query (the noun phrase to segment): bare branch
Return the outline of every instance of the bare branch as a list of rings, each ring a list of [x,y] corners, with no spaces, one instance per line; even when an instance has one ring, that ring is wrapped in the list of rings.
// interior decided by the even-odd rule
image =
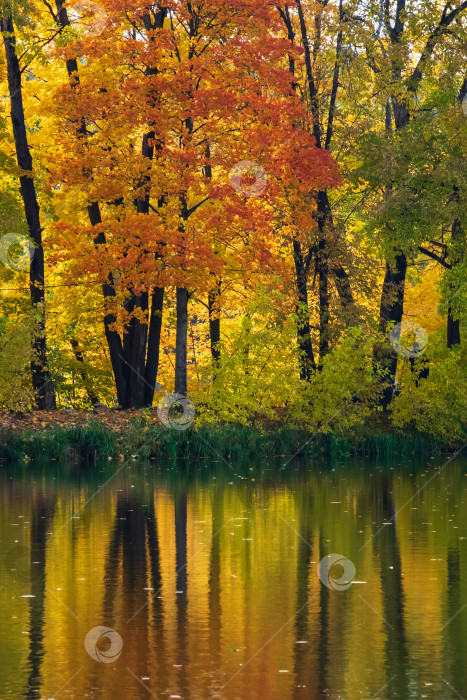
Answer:
[[[425,255],[433,259],[439,263],[444,267],[447,269],[452,269],[452,268],[451,264],[447,263],[444,257],[442,257],[442,258],[433,252],[426,248],[422,246],[419,246],[419,251]]]

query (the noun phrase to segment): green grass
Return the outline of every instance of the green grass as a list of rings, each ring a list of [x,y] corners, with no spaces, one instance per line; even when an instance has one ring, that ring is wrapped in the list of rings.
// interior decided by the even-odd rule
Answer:
[[[359,456],[367,457],[376,456],[439,454],[446,446],[419,434],[407,435],[360,428],[345,436],[318,433],[312,434],[284,427],[276,430],[262,431],[255,427],[230,424],[216,426],[206,425],[181,431],[150,423],[142,417],[135,420],[124,434],[117,433],[95,421],[84,427],[58,427],[40,432],[28,432],[0,434],[0,459],[11,461],[52,459],[94,462],[110,457],[115,458],[122,454],[126,459],[136,454],[138,458],[175,459],[205,459],[234,461],[242,459],[260,460],[277,456],[324,456],[328,457]]]
[[[81,459],[91,461],[96,461],[116,453],[117,435],[97,421],[89,423],[86,427],[75,426],[66,428],[61,426],[57,426],[51,430],[45,430],[41,432],[17,432],[6,434],[0,434],[0,458],[12,461],[20,461],[26,457],[33,460],[48,459]]]

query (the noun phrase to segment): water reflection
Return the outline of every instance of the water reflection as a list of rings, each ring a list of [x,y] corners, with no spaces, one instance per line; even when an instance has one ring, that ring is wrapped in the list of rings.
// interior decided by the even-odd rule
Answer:
[[[432,459],[428,464],[303,464],[285,473],[268,466],[237,465],[234,472],[221,465],[131,465],[98,491],[115,468],[109,464],[84,474],[64,465],[2,467],[0,471],[1,492],[0,543],[0,697],[15,700],[45,698],[184,698],[254,699],[383,698],[391,699],[467,697],[467,669],[463,661],[467,647],[466,513],[464,504],[466,461],[454,461],[430,482],[438,466]],[[354,584],[342,592],[321,584],[316,571],[321,558],[336,551],[354,562],[357,573]],[[83,642],[90,629],[102,625],[116,631],[123,639],[123,652],[117,661],[99,663],[87,653]]]

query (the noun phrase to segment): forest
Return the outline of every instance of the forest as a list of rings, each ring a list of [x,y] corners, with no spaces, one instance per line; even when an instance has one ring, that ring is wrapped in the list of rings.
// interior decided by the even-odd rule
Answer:
[[[467,327],[467,0],[294,0],[287,4],[263,0],[0,0],[0,413],[89,411],[94,407],[148,410],[175,396],[175,410],[193,409],[198,424],[281,425],[343,435],[364,425],[426,436],[456,447],[467,438],[467,383],[465,342]]]

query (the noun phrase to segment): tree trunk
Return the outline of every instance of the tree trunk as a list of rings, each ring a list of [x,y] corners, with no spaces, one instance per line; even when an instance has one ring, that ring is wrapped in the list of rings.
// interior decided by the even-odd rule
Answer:
[[[188,320],[188,304],[189,294],[187,289],[178,287],[176,291],[176,346],[175,379],[175,393],[187,396],[187,342]]]
[[[45,285],[44,254],[42,243],[42,232],[39,207],[34,183],[32,158],[30,153],[26,129],[22,95],[21,72],[16,52],[16,41],[10,7],[4,6],[0,16],[3,39],[5,48],[13,132],[18,166],[23,174],[20,177],[20,189],[30,236],[35,248],[29,270],[31,303],[36,315],[39,319],[37,332],[33,341],[33,359],[31,363],[32,382],[38,408],[48,410],[56,408],[54,387],[48,370],[45,319]]]
[[[99,402],[99,398],[92,388],[89,378],[88,374],[84,366],[84,358],[78,342],[75,338],[71,338],[70,341],[74,354],[75,358],[79,363],[83,365],[79,372],[84,384],[86,392],[90,401],[93,405]]]
[[[117,319],[113,313],[106,314],[104,318],[104,326],[117,393],[118,402],[123,408],[152,406],[159,361],[164,288],[154,287],[151,297],[151,315],[147,325],[136,318],[132,318],[123,336],[123,343],[118,332],[110,329]],[[149,302],[148,292],[137,296],[132,296],[127,305],[127,310],[131,312],[137,306],[147,313]],[[72,58],[65,61],[71,87],[79,85],[78,65],[76,59]],[[154,158],[154,146],[150,144],[155,136],[154,131],[149,131],[143,136],[142,155],[150,160]],[[93,202],[88,205],[89,220],[92,227],[102,222],[99,202]],[[63,27],[70,26],[68,14],[63,0],[56,0],[56,4],[59,24]],[[148,15],[145,21],[148,29],[162,28],[167,10],[163,9],[153,17],[153,25]],[[109,274],[107,282],[102,285],[104,301],[115,296],[113,275]],[[135,201],[137,212],[145,214],[149,212],[149,194]],[[101,232],[94,240],[95,246],[106,245],[105,234]],[[77,131],[79,136],[86,137],[86,126],[83,120]],[[158,71],[153,67],[148,67],[146,75],[155,75]],[[149,175],[139,185],[149,183]],[[163,198],[159,203],[160,207],[165,203]]]
[[[382,333],[386,335],[389,322],[400,323],[402,319],[407,263],[405,254],[400,250],[394,248],[395,263],[393,268],[391,261],[386,260],[386,268],[381,297],[380,308],[379,328]],[[373,353],[374,360],[379,361],[386,373],[383,383],[380,404],[385,411],[392,399],[397,367],[397,355],[386,338],[382,343],[376,344]],[[391,104],[393,110],[395,131],[405,128],[409,122],[410,116],[405,95],[397,96],[393,94],[386,104],[385,119],[385,128],[387,132],[392,131]],[[385,4],[385,24],[393,47],[400,45],[404,28],[404,16],[406,0],[398,0],[394,25],[390,26],[389,15],[389,4]],[[398,57],[392,61],[391,70],[392,78],[395,84],[401,79],[402,71],[402,63]]]
[[[219,279],[216,285],[208,292],[208,309],[210,336],[210,343],[213,371],[213,377],[215,377],[215,373],[219,366],[220,360],[220,304],[221,282]]]
[[[309,312],[308,304],[307,271],[300,243],[294,239],[293,244],[294,261],[296,274],[297,288],[297,303],[296,307],[297,325],[297,339],[299,352],[300,372],[300,380],[310,381],[311,374],[316,368],[311,339]]]
[[[317,196],[318,239],[318,249],[316,261],[316,267],[318,275],[319,295],[319,365],[318,369],[322,369],[322,362],[325,356],[329,351],[329,299],[328,286],[329,268],[326,235],[326,229],[330,216],[330,210],[328,197],[326,191],[320,191]]]
[[[386,269],[381,296],[379,328],[382,333],[387,334],[388,323],[392,321],[396,324],[402,322],[407,264],[406,255],[400,250],[394,249],[395,261],[394,268],[390,261],[386,260]],[[389,338],[374,348],[374,358],[381,362],[386,374],[380,404],[385,411],[393,398],[393,389],[396,377],[398,356],[389,343]],[[410,116],[406,104],[393,97],[392,101],[393,105],[395,126],[396,130],[402,129],[408,124]],[[387,108],[386,113],[386,128],[391,129],[390,112]]]
[[[302,41],[308,90],[308,95],[311,112],[313,119],[313,134],[318,148],[321,148],[321,135],[319,109],[318,91],[314,79],[312,69],[312,59],[304,15],[301,3],[301,0],[297,0],[296,3],[298,14],[300,29],[300,33]]]
[[[155,287],[152,292],[150,317],[146,325],[135,319],[130,329],[132,348],[132,365],[135,369],[133,381],[131,383],[131,405],[136,406],[151,406],[153,398],[158,369],[162,323],[162,316],[164,293],[164,288]],[[143,136],[142,149],[142,155],[150,161],[154,159],[154,145],[155,133],[152,129]],[[147,215],[150,209],[149,192],[143,197],[135,202],[138,213]],[[149,298],[147,293],[143,293],[139,303],[141,307],[147,314]],[[162,27],[166,11],[157,14],[155,21],[158,28]],[[147,68],[147,75],[157,75],[157,68]],[[140,182],[140,186],[150,183],[150,176],[146,175],[144,181]],[[166,198],[162,197],[158,203],[159,207],[163,206]],[[159,254],[154,254],[155,261],[159,260]],[[155,101],[151,95],[150,100]]]
[[[461,340],[460,335],[460,319],[454,319],[452,315],[451,306],[448,307],[447,326],[447,347],[451,348],[456,345],[460,345]]]
[[[386,336],[390,322],[396,324],[402,322],[404,300],[405,282],[407,266],[407,260],[405,254],[401,253],[395,257],[395,267],[386,261],[386,271],[381,295],[379,329]],[[374,359],[381,364],[386,373],[381,400],[381,405],[385,410],[392,400],[393,390],[397,367],[397,354],[389,343],[389,339],[385,339],[382,343],[376,345],[374,351]]]
[[[184,287],[177,287],[176,294],[176,350],[175,379],[175,392],[186,397],[187,393],[187,343],[188,321],[188,303],[189,295],[188,290]],[[179,194],[179,231],[184,237],[186,223],[190,215],[187,203],[187,191],[181,190]],[[184,121],[187,132],[191,136],[193,129],[193,121],[189,115]],[[194,30],[194,28],[190,20],[190,36]]]
[[[135,408],[152,405],[159,362],[164,288],[154,287],[151,297],[151,315],[147,323],[133,317],[125,331],[123,339],[123,346],[125,361],[130,372],[128,379],[127,396],[125,404]],[[126,308],[131,313],[136,307],[142,310],[146,318],[149,310],[149,296],[147,292],[132,296]],[[155,133],[152,129],[143,136],[142,147],[142,156],[151,161],[154,157],[154,145]],[[134,201],[138,213],[148,215],[150,207],[149,190],[144,196]],[[151,178],[147,175],[139,183],[139,187],[149,186]],[[156,68],[148,68],[145,74],[154,76],[157,72]],[[164,205],[164,197],[159,202],[159,207]],[[155,253],[154,260],[158,260],[159,256]],[[162,17],[159,22],[164,22]]]
[[[461,254],[460,249],[464,247],[462,244],[465,238],[465,233],[460,221],[457,217],[452,225],[451,234],[452,262],[452,271],[461,260]],[[451,305],[451,300],[449,300],[447,323],[447,347],[450,348],[461,343],[460,332],[460,319],[453,316]],[[456,186],[455,191],[455,196],[458,202],[459,200],[458,188]]]
[[[350,283],[349,276],[343,267],[338,263],[331,263],[331,271],[342,306],[346,309],[353,306],[355,302],[353,296],[352,289]]]
[[[455,8],[451,8],[447,2],[436,28],[429,36],[424,47],[420,52],[417,63],[406,83],[407,87],[407,94],[391,95],[391,103],[393,108],[394,124],[396,131],[403,129],[407,126],[410,120],[409,97],[416,95],[423,77],[426,66],[434,51],[437,44],[441,37],[446,35],[448,28],[467,7],[463,3]],[[407,266],[406,257],[402,250],[394,249],[395,265],[393,269],[390,263],[386,261],[386,274],[383,286],[380,311],[380,327],[385,333],[388,320],[393,320],[396,324],[402,320],[405,281]],[[400,58],[406,19],[406,0],[398,0],[394,22],[391,25],[389,13],[389,2],[384,3],[384,19],[395,57],[391,65],[392,80],[395,85],[401,80],[403,67],[406,68]],[[386,409],[391,398],[397,367],[397,355],[387,349],[383,363],[388,371],[387,385],[384,389],[381,404]],[[391,129],[391,120],[390,109],[387,107],[386,120],[386,128]],[[374,354],[378,354],[377,347]]]
[[[213,383],[215,380],[216,374],[220,361],[220,308],[221,280],[217,278],[216,283],[208,293],[208,313],[209,321],[210,341],[213,375]],[[206,164],[204,168],[204,172],[205,176],[208,180],[212,180],[212,167],[210,161],[211,153],[209,143],[206,146]]]
[[[66,61],[67,72],[72,86],[79,84],[78,64],[76,58],[68,58]],[[65,27],[70,26],[70,23],[65,5],[65,0],[55,0],[57,11],[58,22],[61,27]],[[82,133],[86,134],[86,127],[84,122],[83,124],[84,130]]]
[[[461,261],[462,257],[461,251],[465,246],[465,232],[462,226],[460,219],[456,218],[452,225],[451,234],[451,245],[453,249],[452,260],[452,269]],[[447,347],[450,348],[461,343],[460,330],[460,319],[453,317],[450,298],[449,303],[447,321]],[[463,82],[458,97],[458,102],[462,107],[467,97],[467,77]],[[458,187],[454,186],[454,195],[457,202],[460,200]]]
[[[407,262],[406,255],[401,251],[394,248],[395,262],[394,267],[387,259],[380,304],[379,325],[380,332],[387,335],[388,325],[391,321],[395,324],[402,322]],[[374,363],[379,363],[385,374],[383,379],[380,405],[385,411],[393,398],[397,367],[398,356],[390,344],[389,338],[385,338],[383,341],[376,343],[373,352]],[[391,101],[387,100],[385,114],[385,130],[392,131],[391,103],[393,107],[395,130],[403,129],[409,123],[410,115],[405,102],[392,95]],[[393,43],[398,43],[403,30],[403,25],[398,18],[396,23],[398,28],[391,33],[391,39]],[[399,64],[393,63],[393,77],[395,81],[400,78],[401,69]]]
[[[117,319],[113,312],[106,312],[104,316],[104,328],[113,372],[115,381],[118,401],[123,408],[128,408],[129,406],[127,402],[129,369],[124,361],[124,355],[122,342],[120,336],[116,330],[112,330],[112,326],[116,323]],[[88,205],[88,215],[92,227],[94,227],[102,222],[99,205],[96,201]],[[104,300],[110,299],[116,296],[112,274],[109,273],[107,281],[102,284],[102,289]],[[104,245],[106,242],[104,233],[100,232],[94,239],[95,246]]]
[[[151,298],[151,308],[150,313],[146,362],[145,371],[145,397],[144,402],[147,407],[152,405],[159,364],[161,331],[162,327],[162,319],[164,296],[164,288],[156,287],[153,291]]]
[[[128,386],[129,368],[125,363],[122,342],[120,336],[117,331],[111,329],[116,322],[116,317],[114,313],[108,312],[104,316],[104,328],[117,394],[117,399],[120,405],[125,408],[130,407],[127,401],[129,394]],[[77,87],[79,83],[78,65],[76,59],[72,58],[65,61],[71,87]],[[102,222],[100,207],[98,202],[91,202],[87,206],[89,222],[93,228]],[[56,0],[59,26],[68,27],[70,23],[66,8],[63,0]],[[104,303],[115,296],[114,281],[110,272],[107,279],[102,285]],[[93,239],[96,247],[106,245],[105,233],[101,232]],[[86,138],[86,126],[83,120],[77,128],[78,137]]]
[[[334,119],[339,82],[340,65],[343,37],[343,32],[339,30],[336,40],[336,52],[326,131],[321,130],[318,87],[314,80],[313,71],[313,59],[301,0],[297,0],[297,9],[304,56],[309,105],[313,119],[313,133],[317,147],[329,151],[334,131]],[[318,226],[318,240],[316,266],[318,276],[319,298],[319,370],[325,356],[329,351],[329,254],[326,233],[328,225],[332,225],[332,215],[327,190],[319,191],[316,197]],[[302,350],[301,379],[309,378],[310,373],[315,366],[309,331],[309,322],[307,318],[305,326],[298,327],[299,346]],[[342,274],[335,280],[339,295],[343,294],[349,303],[354,303],[347,275],[341,266],[336,265]],[[297,273],[297,285],[307,299],[306,274],[297,271],[297,261],[299,268],[302,255],[294,241],[294,256]],[[286,28],[289,41],[293,43],[295,35],[287,4],[284,9],[278,8]],[[289,54],[289,71],[294,78],[293,89],[296,90],[295,75],[295,63],[293,57]],[[343,20],[343,4],[339,1],[339,18]],[[304,303],[299,295],[299,304]]]
[[[127,404],[131,407],[136,408],[144,406],[145,366],[148,326],[146,322],[141,322],[138,318],[132,317],[124,333],[123,340],[123,347],[125,362],[129,370],[127,389],[128,393]],[[138,295],[133,295],[126,306],[127,312],[132,313],[137,309],[142,311],[146,317],[148,310],[148,293],[144,292]]]

